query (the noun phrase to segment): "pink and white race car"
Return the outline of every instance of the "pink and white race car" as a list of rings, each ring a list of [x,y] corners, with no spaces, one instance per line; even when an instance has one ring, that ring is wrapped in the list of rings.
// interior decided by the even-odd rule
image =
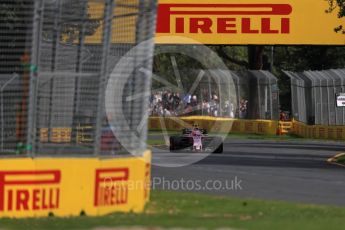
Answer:
[[[191,136],[193,139],[193,150],[196,151],[202,151],[203,149],[203,145],[202,141],[203,133],[198,129],[196,129],[192,131]]]
[[[206,129],[200,129],[197,127],[186,129],[182,130],[182,136],[170,136],[170,152],[185,151],[202,152],[223,153],[223,147],[222,138],[215,136],[213,137],[208,135]]]

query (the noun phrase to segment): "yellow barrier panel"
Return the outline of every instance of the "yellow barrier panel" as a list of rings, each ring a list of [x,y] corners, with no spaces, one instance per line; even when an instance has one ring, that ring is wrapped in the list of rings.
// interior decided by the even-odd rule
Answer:
[[[56,143],[67,143],[71,142],[72,129],[71,128],[61,127],[59,128],[54,128],[52,129],[52,133],[51,142]]]
[[[140,158],[100,159],[47,159],[4,159],[0,160],[0,218],[5,217],[13,218],[44,217],[50,214],[61,217],[76,216],[81,214],[82,212],[89,216],[96,216],[108,214],[114,212],[141,212],[149,198],[150,169],[151,153],[147,152],[144,157]]]
[[[338,140],[345,140],[345,126],[333,126],[313,125],[307,125],[301,122],[295,121],[293,121],[292,129],[292,133],[299,136],[307,138],[321,139]]]
[[[290,134],[292,131],[293,123],[291,122],[280,121],[279,124],[279,128],[281,132],[281,134],[285,135],[286,134]]]
[[[40,131],[40,141],[41,143],[45,143],[49,141],[49,129],[47,128],[41,128]]]
[[[68,127],[61,127],[59,128],[52,128],[52,133],[51,142],[54,143],[70,143],[72,139],[72,128]],[[91,138],[93,130],[94,127],[90,126],[81,126],[79,125],[76,129],[76,140],[78,144],[88,143],[92,143],[93,139]],[[43,143],[47,143],[49,139],[49,129],[47,128],[41,128],[40,131],[40,142]]]
[[[112,42],[117,44],[126,43],[136,43],[135,37],[136,31],[136,22],[137,18],[136,14],[138,14],[138,8],[134,7],[135,6],[138,4],[138,0],[127,0],[125,4],[124,3],[116,5],[113,11],[114,18],[112,20],[112,32],[117,35],[112,37]],[[88,8],[88,12],[91,18],[95,19],[99,19],[104,17],[104,1],[89,1]],[[99,44],[102,42],[103,34],[103,27],[104,23],[103,20],[100,20],[100,25],[92,36],[86,36],[85,43],[90,44]],[[133,7],[128,7],[132,5]],[[126,17],[122,16],[126,15]]]
[[[51,141],[53,143],[70,143],[71,141],[72,133],[72,129],[68,127],[61,127],[57,128],[52,128],[52,132]],[[49,129],[47,128],[41,128],[40,131],[40,141],[41,143],[45,143],[48,142],[49,138]]]
[[[83,126],[79,125],[76,130],[77,131],[76,136],[76,140],[78,144],[88,143],[92,143],[93,141],[92,135],[94,128],[93,126]]]
[[[201,128],[205,129],[209,132],[213,132],[222,133],[230,131],[232,133],[260,134],[275,135],[277,131],[278,127],[278,121],[262,120],[243,120],[227,118],[219,118],[203,116],[194,116],[190,117],[150,117],[148,122],[149,130],[154,131],[160,131],[165,129],[171,131],[180,131],[184,128],[191,127],[195,124],[198,124]],[[163,123],[165,127],[161,127]]]

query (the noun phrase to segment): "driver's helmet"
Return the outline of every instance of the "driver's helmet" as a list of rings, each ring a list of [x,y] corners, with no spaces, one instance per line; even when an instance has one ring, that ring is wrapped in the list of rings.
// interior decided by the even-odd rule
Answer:
[[[193,124],[193,129],[195,130],[199,130],[199,125],[196,123]]]

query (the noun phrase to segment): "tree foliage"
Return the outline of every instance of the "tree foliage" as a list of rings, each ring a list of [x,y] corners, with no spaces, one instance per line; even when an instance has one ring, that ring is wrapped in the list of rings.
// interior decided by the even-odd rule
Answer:
[[[65,41],[71,43],[79,38],[80,33],[83,31],[84,35],[89,36],[94,34],[97,29],[100,25],[100,19],[92,18],[89,12],[89,8],[88,1],[82,0],[62,0],[58,1],[47,2],[45,5],[46,10],[44,19],[47,21],[52,21],[57,20],[60,31],[60,39]],[[44,34],[46,39],[52,39],[52,36],[55,34],[48,30]]]
[[[345,15],[345,0],[324,0],[327,1],[329,6],[327,10],[326,9],[326,13],[331,13],[335,11],[337,12],[338,19],[339,18],[343,18]],[[343,25],[340,25],[333,29],[337,32],[345,34],[345,29]]]
[[[271,71],[279,78],[280,100],[282,109],[286,110],[290,110],[291,104],[290,79],[281,70],[295,71],[297,72],[309,70],[319,70],[345,68],[345,47],[323,46],[274,46],[274,61],[271,56],[272,46],[230,46],[222,45],[220,46],[210,46],[211,49],[215,51],[231,71],[232,70],[261,69],[270,70],[270,65],[272,61],[274,62],[274,67]],[[201,64],[190,58],[176,53],[177,54],[162,54],[155,57],[154,62],[154,72],[158,75],[165,78],[171,83],[176,84],[176,80],[171,62],[171,56],[176,57],[178,68],[183,69],[182,80],[186,86],[190,86],[195,78],[196,74],[188,70],[193,69],[204,68]],[[250,56],[253,55],[253,49],[257,49],[255,53],[259,61],[252,61]],[[252,66],[253,64],[258,66]]]
[[[1,33],[0,40],[0,73],[6,73],[20,72],[22,66],[20,59],[30,44],[30,34],[32,30],[34,7],[34,1],[30,0],[0,0],[0,29]],[[94,19],[88,12],[88,1],[82,0],[44,0],[43,23],[43,39],[48,40],[63,41],[71,43],[78,40],[81,30],[86,36],[94,34],[100,24],[100,19]],[[59,33],[59,37],[55,36]],[[57,33],[58,29],[61,32]]]
[[[25,49],[27,36],[26,37],[27,28],[30,28],[30,23],[32,23],[32,11],[29,10],[33,8],[32,6],[32,2],[19,0],[5,0],[0,2],[0,29],[1,33],[0,40],[0,74],[6,74],[15,72],[19,72],[21,69],[20,58],[23,54]]]

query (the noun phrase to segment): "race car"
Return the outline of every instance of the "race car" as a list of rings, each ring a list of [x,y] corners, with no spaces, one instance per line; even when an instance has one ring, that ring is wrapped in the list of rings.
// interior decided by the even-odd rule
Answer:
[[[208,135],[206,129],[199,129],[196,125],[192,128],[182,129],[182,136],[170,136],[170,151],[173,152],[184,150],[190,150],[194,152],[202,152],[223,153],[223,147],[222,138],[214,136],[214,137]]]

